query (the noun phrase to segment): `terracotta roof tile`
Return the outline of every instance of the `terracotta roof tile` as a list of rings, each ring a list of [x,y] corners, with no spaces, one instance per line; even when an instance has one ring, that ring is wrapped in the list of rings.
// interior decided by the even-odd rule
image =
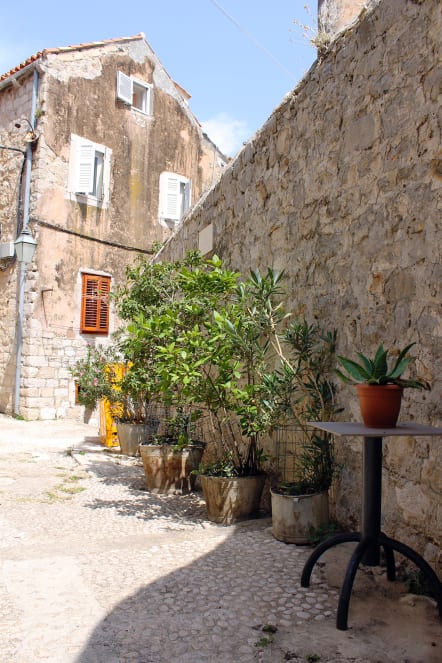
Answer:
[[[4,82],[10,77],[18,73],[41,58],[48,54],[57,54],[61,53],[106,45],[114,43],[129,41],[139,39],[145,39],[144,33],[140,33],[131,37],[122,37],[98,41],[83,43],[76,45],[72,45],[64,47],[50,48],[42,50],[31,56],[21,63],[4,74],[0,75],[0,83]]]

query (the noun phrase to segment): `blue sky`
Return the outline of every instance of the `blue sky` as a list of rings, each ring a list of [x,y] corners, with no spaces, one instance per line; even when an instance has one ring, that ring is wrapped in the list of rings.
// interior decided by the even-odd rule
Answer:
[[[241,146],[265,121],[274,109],[303,76],[315,59],[315,51],[294,20],[314,26],[317,0],[310,0],[310,14],[305,10],[305,0],[276,0],[272,2],[255,0],[169,0],[163,3],[156,0],[77,0],[72,3],[62,3],[58,0],[21,1],[16,3],[5,0],[0,11],[0,73],[5,72],[39,50],[48,48],[134,35],[142,32],[171,76],[191,94],[190,107],[213,141],[229,155],[233,155]]]

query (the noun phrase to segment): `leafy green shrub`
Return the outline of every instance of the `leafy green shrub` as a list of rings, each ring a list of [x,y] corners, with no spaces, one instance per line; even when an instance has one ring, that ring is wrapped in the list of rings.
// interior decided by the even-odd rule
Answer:
[[[106,398],[114,402],[116,395],[114,386],[115,374],[111,367],[115,360],[110,350],[99,347],[94,347],[89,345],[85,357],[77,362],[74,367],[69,368],[71,373],[75,379],[78,391],[78,402],[89,409],[95,409],[98,403],[101,399]]]

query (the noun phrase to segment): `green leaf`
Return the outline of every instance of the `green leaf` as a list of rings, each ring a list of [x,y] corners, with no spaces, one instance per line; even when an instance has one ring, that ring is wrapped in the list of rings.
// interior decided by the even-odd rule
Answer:
[[[337,359],[354,380],[358,382],[363,382],[370,378],[370,373],[363,367],[352,360],[346,358],[341,356],[337,356]]]
[[[405,347],[400,353],[393,368],[392,373],[393,374],[392,377],[399,377],[403,373],[405,369],[411,361],[411,357],[405,357],[409,351],[415,344],[415,341]],[[405,366],[403,363],[404,359],[406,361]],[[401,371],[401,366],[403,367]]]
[[[404,372],[408,365],[411,361],[411,357],[409,358],[405,358],[400,361],[396,362],[394,369],[389,373],[388,377],[392,379],[398,378]]]
[[[376,383],[380,379],[386,376],[388,372],[388,368],[387,357],[388,351],[385,351],[381,343],[377,351],[373,362],[373,366],[372,377]]]

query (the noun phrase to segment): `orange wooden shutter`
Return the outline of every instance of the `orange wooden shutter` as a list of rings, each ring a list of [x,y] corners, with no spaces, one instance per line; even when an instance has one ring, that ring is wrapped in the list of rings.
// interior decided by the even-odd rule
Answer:
[[[110,290],[110,285],[111,279],[108,277],[85,274],[83,275],[82,292],[81,327],[81,333],[92,333],[107,334],[109,327],[109,302],[108,297]]]

